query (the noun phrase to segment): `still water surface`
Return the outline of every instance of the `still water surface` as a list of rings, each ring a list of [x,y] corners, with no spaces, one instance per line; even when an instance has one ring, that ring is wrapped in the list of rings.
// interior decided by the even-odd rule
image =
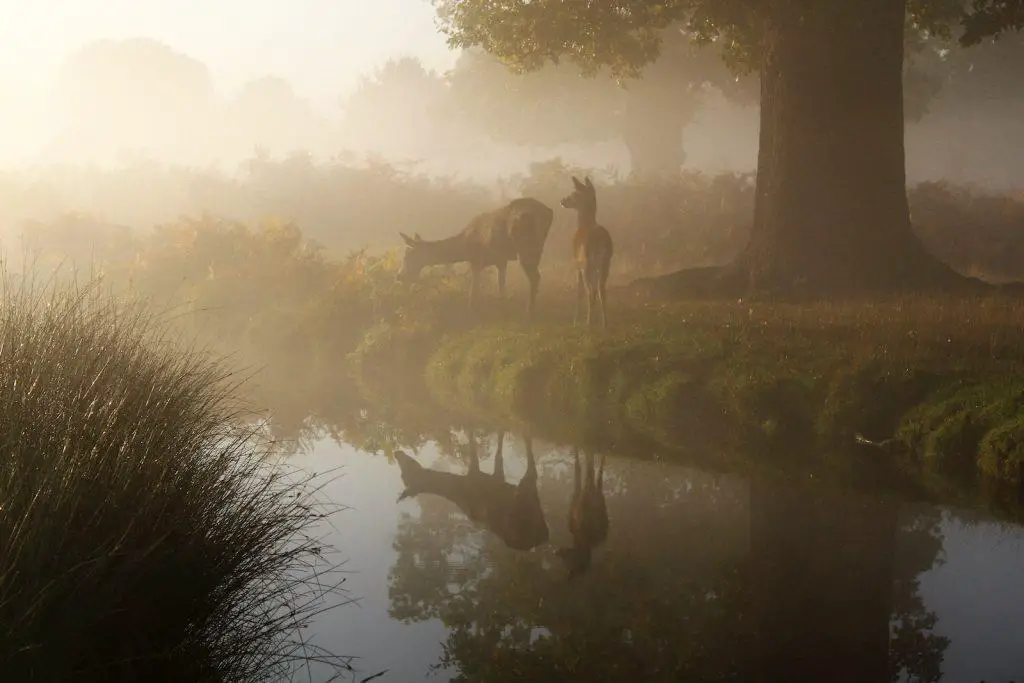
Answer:
[[[519,680],[654,681],[1024,681],[1024,529],[962,511],[826,489],[803,482],[772,483],[606,454],[600,492],[576,507],[576,541],[570,532],[575,451],[532,440],[537,485],[512,488],[527,472],[526,441],[511,432],[503,437],[504,489],[491,478],[499,435],[490,434],[478,448],[482,477],[454,477],[421,472],[416,466],[465,476],[468,464],[430,444],[408,455],[405,478],[397,460],[324,439],[297,460],[317,473],[341,467],[323,494],[350,508],[334,516],[325,537],[347,561],[347,598],[357,600],[327,613],[315,624],[313,640],[339,654],[358,655],[356,680],[386,670],[377,681]],[[581,492],[591,462],[596,480],[602,458],[582,453],[580,458]]]

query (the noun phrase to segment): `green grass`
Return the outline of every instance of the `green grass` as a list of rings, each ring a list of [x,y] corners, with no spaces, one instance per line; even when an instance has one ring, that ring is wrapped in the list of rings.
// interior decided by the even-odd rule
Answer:
[[[885,443],[887,453],[904,465],[970,482],[982,475],[1018,486],[1024,481],[1024,382],[1024,367],[1023,304],[1014,300],[993,297],[964,300],[922,298],[800,306],[747,301],[661,305],[613,301],[617,322],[606,335],[567,326],[571,303],[562,298],[562,324],[555,324],[551,299],[547,303],[548,318],[539,326],[498,325],[447,335],[426,365],[426,379],[435,396],[447,406],[462,404],[545,425],[549,432],[572,438],[594,429],[641,434],[679,450],[690,444],[714,444],[722,453],[741,450],[753,458],[776,462],[799,460],[843,467],[842,461],[865,457],[854,446],[857,435]]]
[[[95,289],[67,290],[4,278],[0,311],[0,438],[4,456],[0,476],[0,661],[5,681],[234,681],[279,680],[312,656],[344,669],[347,661],[303,647],[298,631],[322,605],[325,589],[311,579],[323,549],[310,532],[324,514],[309,480],[277,465],[256,427],[241,426],[231,376],[199,350],[179,347],[160,324],[137,309],[117,305]]]

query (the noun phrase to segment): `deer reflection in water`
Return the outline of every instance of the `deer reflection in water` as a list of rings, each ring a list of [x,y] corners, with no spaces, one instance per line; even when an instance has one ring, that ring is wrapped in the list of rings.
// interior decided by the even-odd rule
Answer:
[[[475,439],[471,437],[469,447],[470,461],[468,474],[462,475],[426,469],[403,451],[397,451],[396,455],[405,488],[397,501],[423,493],[438,495],[456,504],[469,519],[494,533],[510,548],[518,550],[530,550],[548,541],[549,531],[540,503],[537,487],[537,473],[532,441],[529,437],[524,437],[528,469],[517,485],[506,483],[504,475],[503,448],[505,432],[498,432],[493,474],[488,475],[481,472]]]
[[[475,438],[469,442],[470,461],[468,474],[460,475],[425,468],[404,452],[397,450],[396,455],[405,488],[397,501],[423,493],[440,496],[456,504],[468,518],[498,536],[508,547],[518,550],[530,550],[548,542],[549,531],[540,502],[537,487],[537,472],[532,440],[528,435],[524,437],[528,469],[517,485],[506,483],[504,475],[503,449],[505,432],[498,432],[493,474],[488,475],[481,472]],[[578,446],[574,451],[574,488],[567,521],[572,540],[571,547],[557,549],[556,554],[568,568],[570,580],[584,573],[590,568],[592,551],[607,539],[609,524],[603,488],[604,455],[596,455],[599,463],[595,474],[594,453],[585,450],[582,468]]]
[[[588,450],[584,454],[585,473],[581,471],[579,447],[574,449],[574,489],[568,517],[568,525],[572,540],[572,546],[568,548],[559,548],[557,554],[568,568],[570,579],[585,573],[590,567],[592,550],[607,539],[609,524],[606,503],[603,490],[604,455],[598,455],[599,463],[595,477],[594,468],[594,454]]]

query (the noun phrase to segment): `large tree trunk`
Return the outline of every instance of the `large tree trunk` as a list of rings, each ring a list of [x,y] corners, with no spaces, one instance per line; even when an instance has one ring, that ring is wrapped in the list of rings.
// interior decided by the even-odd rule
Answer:
[[[780,0],[775,3],[765,33],[765,50],[761,76],[761,123],[754,227],[743,265],[755,289],[787,289],[794,286],[831,290],[887,289],[933,281],[942,269],[926,252],[911,230],[906,192],[902,79],[905,0],[862,0],[846,3],[821,3],[814,0]]]
[[[926,251],[911,229],[906,191],[903,106],[904,0],[864,0],[823,3],[816,0],[772,0],[764,28],[756,205],[750,243],[732,267],[684,272],[640,282],[638,289],[653,292],[733,295],[749,291],[821,295],[903,289],[922,289],[961,282],[960,277]]]

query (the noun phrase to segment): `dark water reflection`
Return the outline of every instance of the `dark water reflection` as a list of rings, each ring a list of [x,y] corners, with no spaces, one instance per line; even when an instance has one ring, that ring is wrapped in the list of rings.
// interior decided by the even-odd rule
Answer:
[[[466,443],[457,456],[442,456],[432,443],[400,461],[323,440],[301,459],[319,471],[343,465],[343,476],[327,486],[326,495],[352,508],[336,517],[329,539],[349,561],[349,596],[360,601],[330,612],[317,623],[315,641],[336,651],[358,655],[362,676],[388,669],[380,681],[568,681],[1004,681],[1024,679],[1024,529],[964,517],[950,510],[823,488],[809,481],[761,481],[616,456],[594,457],[576,452],[510,434],[503,436],[499,476],[493,476],[499,436],[491,433],[476,451]],[[589,488],[583,485],[591,465],[595,475]],[[595,486],[603,459],[601,487]]]

